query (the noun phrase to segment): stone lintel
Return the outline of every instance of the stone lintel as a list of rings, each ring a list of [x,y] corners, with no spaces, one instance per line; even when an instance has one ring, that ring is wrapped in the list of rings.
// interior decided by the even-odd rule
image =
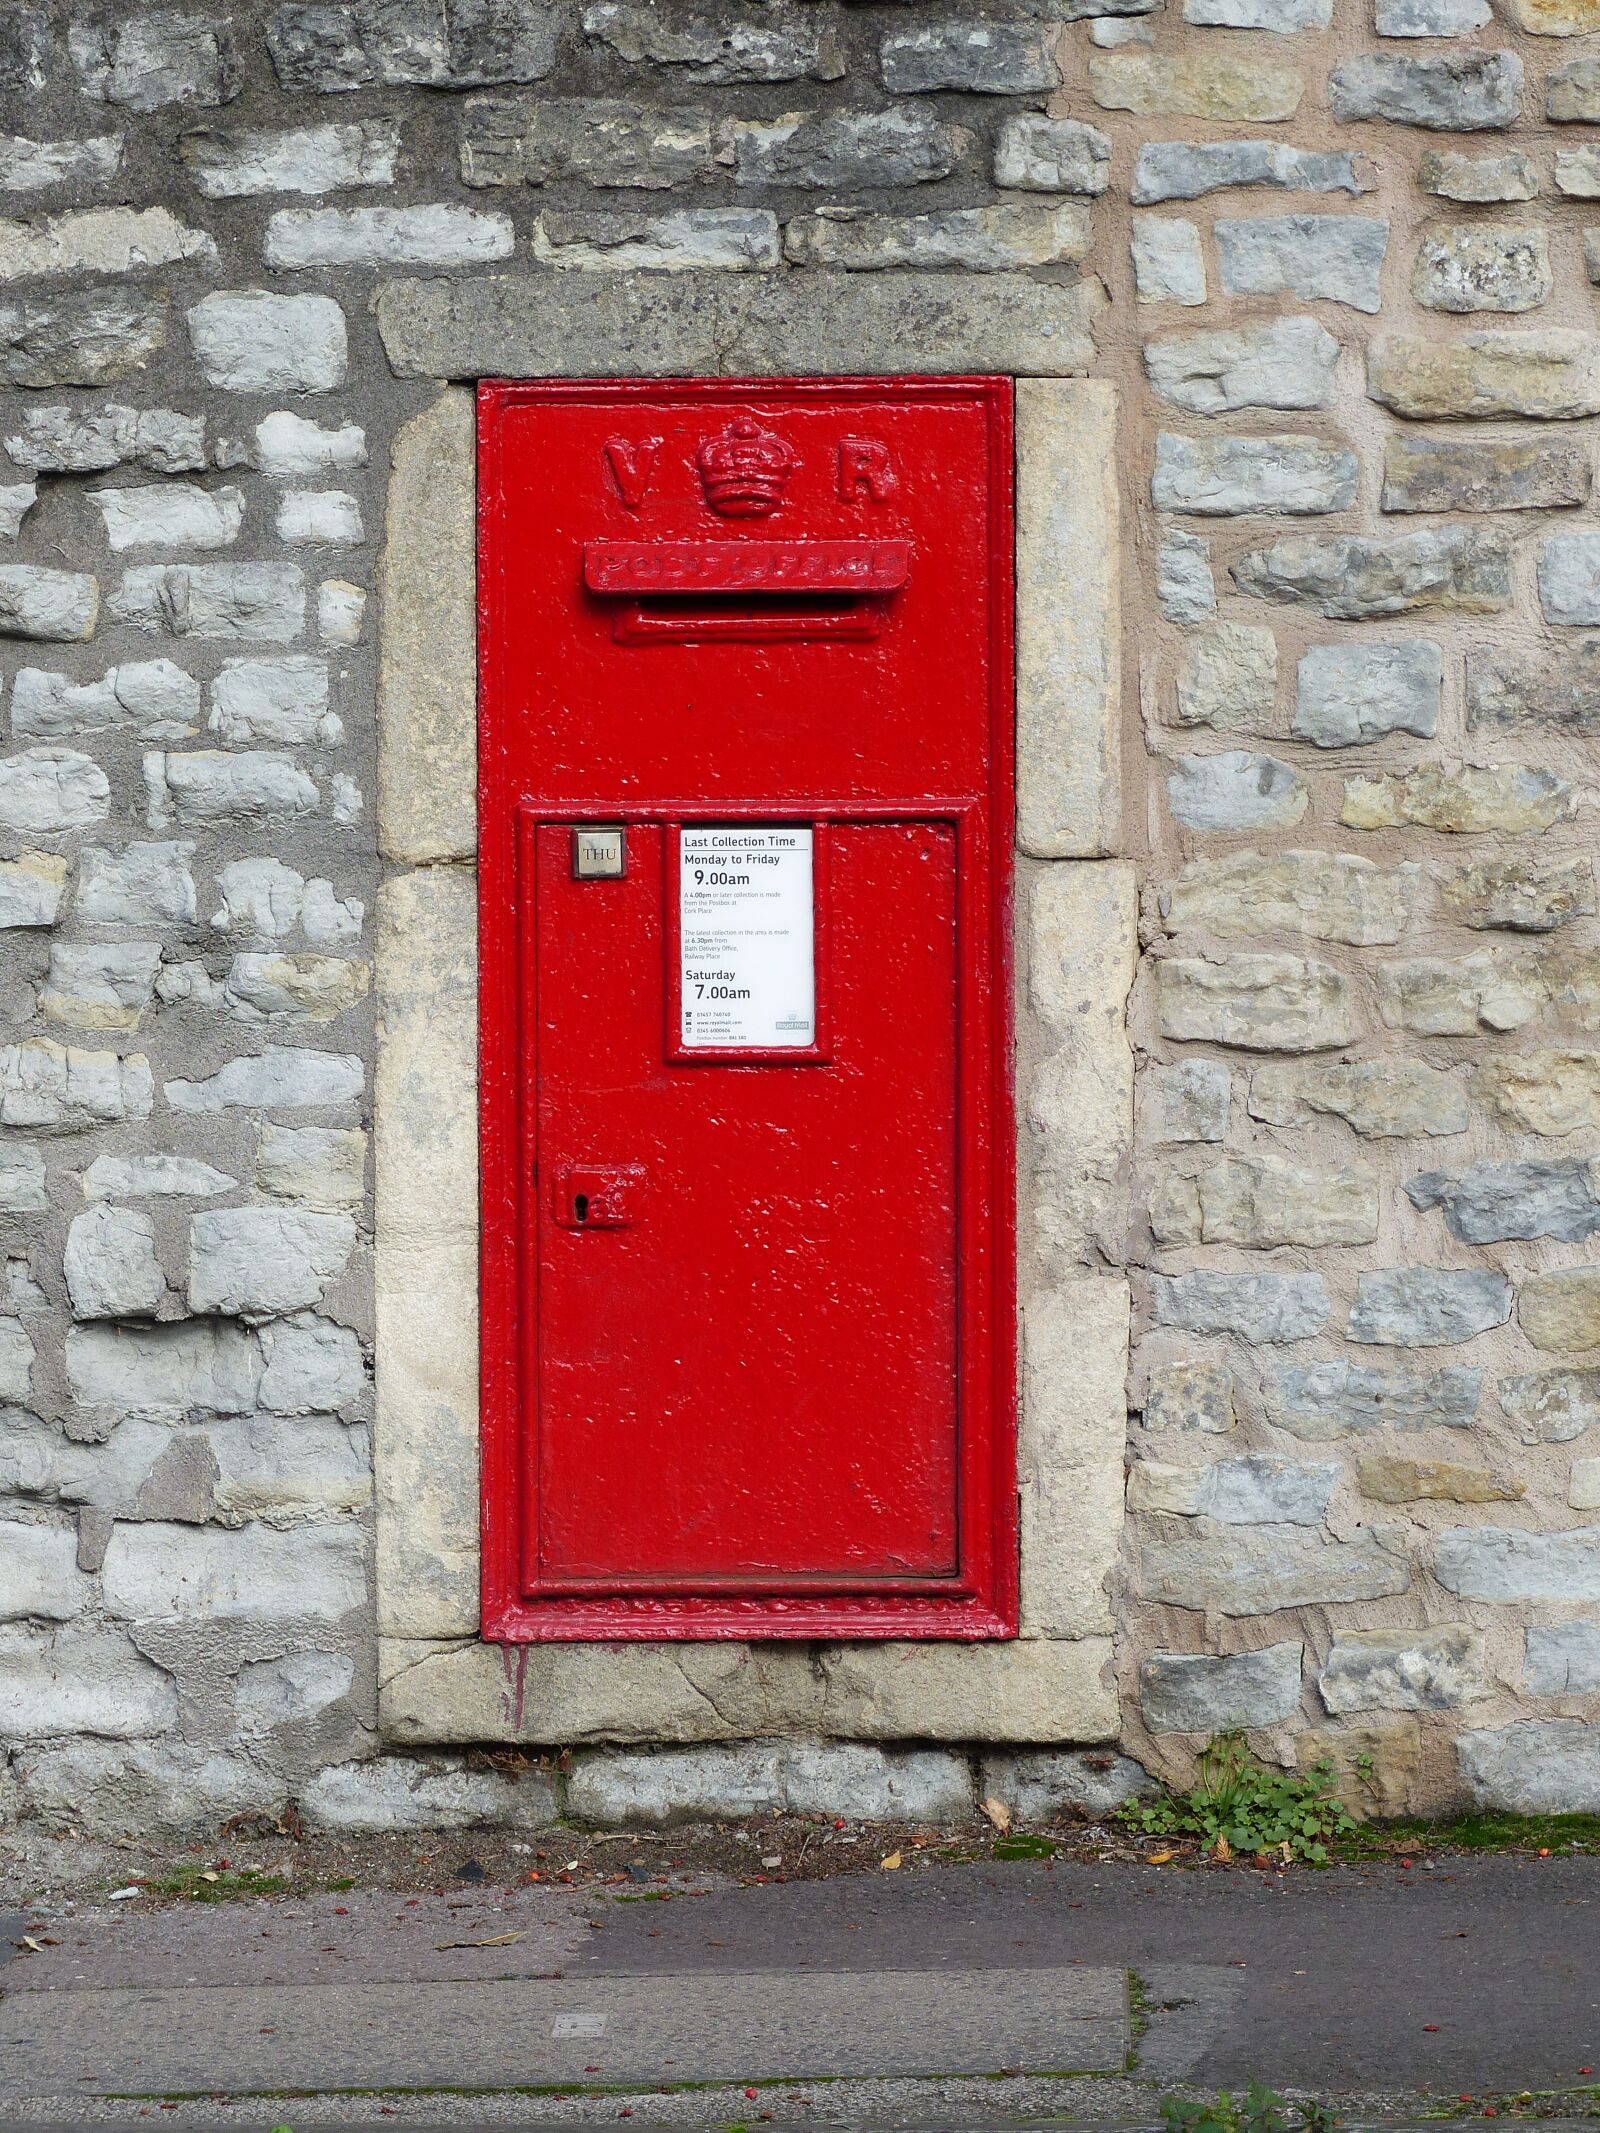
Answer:
[[[1050,377],[1078,376],[1094,361],[1093,321],[1106,300],[1097,281],[1048,282],[1017,275],[813,272],[751,277],[691,272],[605,276],[555,271],[453,280],[434,278],[396,280],[381,288],[375,306],[385,350],[396,375],[468,380],[492,376],[525,377],[971,373]]]

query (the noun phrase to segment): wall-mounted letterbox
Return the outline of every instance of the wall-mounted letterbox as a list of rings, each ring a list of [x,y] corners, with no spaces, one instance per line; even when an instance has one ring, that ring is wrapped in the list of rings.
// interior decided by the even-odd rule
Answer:
[[[487,384],[480,401],[481,904],[485,1633],[493,1638],[995,1636],[1015,1633],[1013,1246],[1009,940],[1011,852],[1011,396],[1005,380]]]

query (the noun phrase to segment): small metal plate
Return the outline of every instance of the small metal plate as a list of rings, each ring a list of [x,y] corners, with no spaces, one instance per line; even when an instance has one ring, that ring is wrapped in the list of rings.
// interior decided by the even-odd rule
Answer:
[[[572,831],[572,875],[576,880],[610,880],[623,878],[626,870],[626,833],[622,827],[579,827]]]

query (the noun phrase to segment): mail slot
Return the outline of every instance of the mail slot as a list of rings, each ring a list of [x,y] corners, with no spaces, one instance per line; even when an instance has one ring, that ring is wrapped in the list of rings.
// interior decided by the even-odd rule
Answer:
[[[1010,1081],[1012,438],[1009,382],[979,379],[492,383],[480,389],[480,904],[484,1633],[493,1639],[1003,1637],[1016,1634],[1012,1099]]]

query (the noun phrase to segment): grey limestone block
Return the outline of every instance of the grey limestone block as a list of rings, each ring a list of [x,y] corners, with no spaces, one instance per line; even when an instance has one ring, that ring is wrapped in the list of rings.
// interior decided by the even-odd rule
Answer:
[[[1568,1242],[1580,1241],[1600,1231],[1600,1192],[1590,1163],[1578,1157],[1556,1161],[1480,1162],[1458,1172],[1434,1171],[1416,1175],[1404,1185],[1407,1196],[1418,1210],[1442,1209],[1447,1229],[1459,1241],[1477,1244],[1514,1239],[1551,1237]]]
[[[1362,193],[1370,186],[1354,155],[1343,151],[1310,151],[1275,141],[1241,140],[1217,142],[1167,141],[1140,144],[1130,198],[1136,206],[1195,199],[1218,190],[1260,185],[1287,191]]]
[[[725,10],[698,6],[634,4],[634,0],[597,0],[582,10],[582,29],[589,42],[605,45],[627,63],[680,70],[687,79],[714,84],[838,79],[846,70],[841,32],[817,10],[804,9],[785,14],[760,10],[730,19]]]
[[[1231,1078],[1227,1066],[1221,1061],[1193,1057],[1171,1065],[1152,1069],[1160,1111],[1162,1138],[1170,1144],[1221,1143],[1226,1133],[1230,1106]]]
[[[1105,193],[1110,182],[1112,144],[1106,134],[1086,122],[1029,112],[1009,117],[1001,127],[995,150],[994,181],[998,187],[1096,196]]]
[[[1015,1819],[1023,1824],[1054,1820],[1066,1815],[1104,1818],[1127,1801],[1157,1789],[1139,1763],[1110,1749],[1036,1751],[986,1756],[980,1766],[978,1789],[980,1798],[998,1797],[1009,1806]]]
[[[1556,437],[1498,440],[1462,440],[1429,433],[1392,434],[1385,446],[1382,509],[1386,512],[1473,512],[1569,508],[1588,502],[1593,486],[1593,459],[1584,444]]]
[[[1339,344],[1317,319],[1290,316],[1230,328],[1168,333],[1146,341],[1143,352],[1146,371],[1155,393],[1170,403],[1196,413],[1217,414],[1254,406],[1288,410],[1320,408],[1331,405]]]
[[[1544,1601],[1579,1602],[1600,1599],[1600,1528],[1590,1526],[1551,1532],[1481,1526],[1449,1529],[1438,1536],[1433,1574],[1445,1589],[1460,1596],[1492,1602]]]
[[[1290,1720],[1299,1712],[1304,1648],[1299,1641],[1287,1642],[1222,1658],[1160,1651],[1143,1662],[1139,1676],[1139,1697],[1144,1720],[1152,1732],[1193,1732],[1210,1735],[1221,1730],[1272,1726]]]
[[[163,9],[134,15],[121,22],[74,21],[68,32],[68,45],[84,95],[145,114],[173,104],[211,108],[228,102],[240,92],[241,67],[233,33],[225,19]]]
[[[1324,1522],[1331,1494],[1344,1469],[1338,1462],[1299,1464],[1259,1453],[1190,1467],[1142,1459],[1134,1465],[1129,1478],[1128,1509],[1210,1519],[1227,1525],[1250,1526],[1273,1524],[1316,1527]]]
[[[1203,1334],[1233,1333],[1253,1344],[1274,1344],[1307,1338],[1321,1330],[1329,1319],[1329,1305],[1325,1284],[1319,1274],[1251,1274],[1195,1273],[1177,1276],[1152,1276],[1152,1294],[1155,1323]]]
[[[180,1838],[215,1829],[220,1821],[237,1814],[277,1816],[285,1806],[286,1782],[249,1756],[172,1740],[116,1741],[85,1739],[60,1742],[26,1753],[19,1768],[23,1799],[46,1826],[72,1826],[101,1837]]]
[[[1554,286],[1547,236],[1542,228],[1480,223],[1424,231],[1414,263],[1411,284],[1413,296],[1426,308],[1460,314],[1483,312],[1521,313],[1547,304]]]
[[[349,354],[344,312],[332,298],[320,295],[281,295],[264,290],[216,291],[189,309],[187,321],[195,356],[208,382],[231,392],[330,391],[344,382]]]
[[[1600,66],[1593,57],[1584,56],[1567,62],[1552,71],[1547,82],[1546,115],[1553,123],[1593,123],[1600,115]]]
[[[1397,1528],[1367,1526],[1351,1541],[1339,1541],[1295,1525],[1265,1525],[1246,1529],[1171,1521],[1142,1539],[1137,1558],[1137,1590],[1147,1602],[1232,1616],[1256,1616],[1291,1608],[1393,1597],[1410,1590],[1413,1569]]]
[[[1329,77],[1329,103],[1336,120],[1381,120],[1439,131],[1472,131],[1512,126],[1521,111],[1522,61],[1512,50],[1491,51],[1464,50],[1447,54],[1419,56],[1372,52],[1337,63]]]
[[[1538,172],[1529,157],[1518,149],[1483,155],[1471,155],[1458,150],[1431,148],[1425,150],[1419,162],[1418,183],[1424,191],[1455,201],[1477,203],[1533,200],[1539,192]]]
[[[1145,1426],[1150,1430],[1175,1429],[1225,1436],[1237,1427],[1232,1371],[1223,1363],[1198,1359],[1152,1371],[1144,1411]]]
[[[52,1630],[36,1626],[0,1626],[0,1708],[5,1710],[8,1739],[15,1745],[81,1733],[100,1736],[100,1745],[164,1733],[177,1723],[177,1697],[170,1675],[141,1655],[129,1637],[119,1629],[70,1626]]]
[[[708,173],[712,166],[711,114],[707,109],[684,106],[668,110],[624,101],[486,95],[467,100],[459,125],[459,169],[464,184],[476,188],[534,185],[575,177],[601,188],[664,190]]]
[[[1512,658],[1487,647],[1472,647],[1467,659],[1467,725],[1472,732],[1546,730],[1584,737],[1600,731],[1600,643],[1584,638],[1556,658],[1535,653]],[[1554,559],[1545,573],[1562,605],[1579,598],[1583,577],[1575,573],[1570,553]],[[1579,559],[1589,551],[1580,547]]]
[[[315,196],[348,189],[388,187],[394,181],[401,138],[400,122],[388,116],[286,129],[196,128],[182,135],[177,147],[194,185],[207,200],[285,193]]]
[[[1600,1693],[1600,1623],[1579,1620],[1546,1626],[1530,1626],[1525,1633],[1525,1659],[1522,1685],[1528,1696]]]
[[[1510,542],[1498,532],[1450,525],[1380,539],[1354,535],[1281,537],[1271,547],[1244,555],[1231,571],[1239,590],[1270,601],[1309,607],[1333,620],[1369,620],[1436,607],[1481,614],[1498,612],[1512,605]]]
[[[1581,1370],[1547,1370],[1500,1378],[1495,1393],[1503,1413],[1517,1426],[1522,1442],[1530,1444],[1561,1443],[1574,1441],[1600,1422],[1600,1372]]]
[[[1371,1710],[1447,1710],[1487,1698],[1493,1691],[1486,1672],[1483,1633],[1466,1624],[1448,1624],[1426,1629],[1339,1630],[1334,1633],[1331,1648],[1318,1677],[1318,1689],[1325,1707],[1335,1715]]]
[[[90,827],[106,819],[110,810],[110,787],[105,774],[89,755],[65,747],[35,746],[0,759],[0,826],[13,831],[51,834]]]
[[[1333,17],[1333,0],[1184,0],[1183,12],[1186,23],[1271,32],[1282,35],[1328,29]]]
[[[1427,639],[1397,643],[1312,646],[1300,659],[1293,734],[1325,749],[1368,743],[1395,732],[1430,738],[1437,732],[1442,686],[1443,661],[1440,645]]]
[[[337,1763],[316,1772],[299,1791],[298,1806],[308,1828],[342,1834],[493,1827],[538,1828],[556,1821],[556,1799],[552,1779],[538,1767],[518,1774],[466,1769],[457,1757],[422,1758],[387,1756],[372,1760]]]
[[[1354,1041],[1362,1026],[1357,1006],[1343,973],[1321,960],[1285,954],[1238,953],[1206,958],[1167,956],[1157,964],[1157,1002],[1163,1035],[1175,1040],[1219,1043],[1254,1051],[1301,1053],[1335,1048]]]
[[[1209,542],[1202,537],[1176,528],[1164,533],[1156,564],[1155,598],[1166,620],[1190,628],[1213,618],[1216,612],[1216,594]]]
[[[1222,286],[1231,295],[1285,294],[1346,304],[1369,314],[1381,309],[1381,271],[1388,247],[1389,227],[1386,221],[1364,216],[1299,214],[1285,216],[1218,219],[1214,227]]]
[[[0,21],[0,88],[11,93],[36,91],[44,87],[51,55],[52,43],[49,11],[45,8],[19,5],[8,9]]]
[[[1441,37],[1462,35],[1485,26],[1491,19],[1489,0],[1376,0],[1375,27],[1377,35],[1387,37]]]
[[[558,16],[540,0],[388,0],[381,7],[359,0],[285,0],[267,16],[266,41],[279,84],[284,89],[335,95],[373,86],[467,88],[538,80],[553,70],[557,52]]]
[[[1303,783],[1289,765],[1269,756],[1231,750],[1221,755],[1180,757],[1167,781],[1169,804],[1176,820],[1189,829],[1218,831],[1291,827],[1305,812],[1308,797]]]
[[[1061,75],[1054,53],[1054,36],[1048,23],[954,17],[887,30],[881,42],[880,56],[884,85],[891,93],[902,94],[951,90],[1010,95],[1052,90],[1060,85]]]
[[[1502,1274],[1490,1269],[1453,1270],[1413,1267],[1360,1274],[1348,1328],[1348,1338],[1361,1343],[1403,1347],[1450,1346],[1507,1323],[1511,1314],[1511,1285]]]
[[[107,286],[46,293],[41,291],[0,299],[0,380],[9,385],[31,388],[93,387],[125,381],[142,371],[168,339],[168,306],[163,296],[140,289]]]
[[[882,111],[789,115],[773,120],[733,121],[731,136],[737,184],[844,190],[913,185],[945,178],[955,170],[973,138],[968,129],[943,120],[921,107],[898,106]]]
[[[1313,515],[1349,509],[1356,499],[1358,463],[1348,448],[1303,435],[1211,438],[1160,432],[1157,441],[1152,499],[1159,508],[1216,516],[1246,514]]]
[[[1406,1430],[1470,1427],[1477,1414],[1483,1379],[1482,1369],[1457,1367],[1433,1373],[1382,1371],[1338,1360],[1282,1368],[1268,1381],[1265,1398],[1266,1415],[1271,1424],[1304,1441],[1324,1442],[1386,1428]]]

